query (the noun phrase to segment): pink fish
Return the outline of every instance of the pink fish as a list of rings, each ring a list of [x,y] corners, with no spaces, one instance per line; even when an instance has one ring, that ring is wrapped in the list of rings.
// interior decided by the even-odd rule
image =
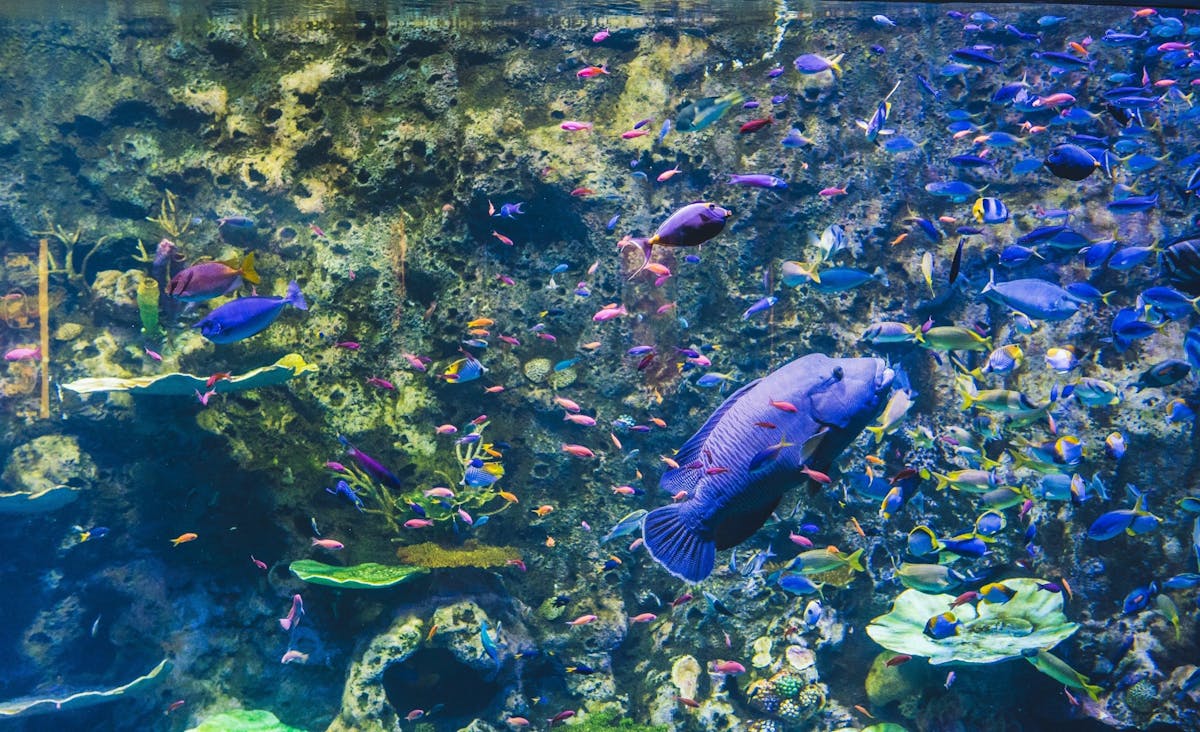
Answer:
[[[711,669],[713,672],[730,675],[742,674],[746,672],[746,668],[741,664],[735,661],[722,660],[718,660],[712,663]]]
[[[7,352],[4,357],[5,361],[11,362],[26,361],[35,361],[41,359],[41,354],[40,347],[36,346],[31,348],[15,348]]]
[[[264,562],[255,558],[253,555],[249,555],[252,562],[257,568],[264,571],[268,571],[268,565]]]
[[[605,307],[594,314],[593,319],[596,322],[604,322],[628,314],[625,307],[623,305],[612,307]]]
[[[628,496],[636,494],[636,489],[628,485],[619,485],[612,488],[613,492],[616,494]]]
[[[324,464],[324,468],[337,472],[348,472],[346,467],[342,463],[331,461],[329,461]]]
[[[635,130],[631,130],[621,133],[621,139],[633,139],[650,134],[650,131],[645,129],[637,129]]]
[[[412,368],[420,372],[426,372],[427,366],[431,361],[429,358],[408,353],[403,353],[402,355]]]
[[[582,458],[592,458],[596,456],[591,450],[584,446],[576,444],[564,443],[561,448],[566,453],[575,457]]]
[[[591,78],[596,76],[609,74],[606,65],[601,65],[599,66],[591,66],[585,67],[576,72],[577,78]]]
[[[361,346],[358,342],[348,341],[343,342],[338,342],[334,344],[336,348],[337,347],[349,350],[355,351],[360,350]]]
[[[300,618],[304,613],[302,599],[300,593],[293,596],[292,606],[288,615],[284,618],[279,619],[279,623],[284,630],[290,630],[298,624]]]
[[[566,131],[574,131],[589,130],[593,129],[594,124],[590,122],[572,121],[566,121],[560,124],[560,128]]]
[[[794,533],[789,533],[789,539],[796,544],[803,547],[813,547],[813,542],[805,536]]]
[[[425,711],[421,709],[417,708],[412,710],[405,715],[406,721],[414,721],[421,718],[425,715]]]
[[[428,519],[415,518],[407,520],[404,524],[404,527],[411,529],[427,528],[433,526],[434,522]]]
[[[200,403],[205,406],[207,406],[211,397],[217,393],[215,390],[209,390],[202,394],[199,390],[194,390],[195,395]]]
[[[506,565],[516,567],[523,572],[527,571],[527,568],[523,560],[519,559],[510,559],[506,561]]]
[[[465,510],[460,508],[457,512],[460,519],[464,521],[468,525],[473,525],[474,521],[470,514]]]
[[[313,537],[311,546],[333,551],[337,551],[343,549],[344,545],[340,542],[330,539],[320,539]]]
[[[444,424],[435,428],[435,433],[439,435],[448,435],[457,433],[457,427],[451,424]]]
[[[447,499],[454,498],[455,494],[452,490],[446,487],[434,487],[423,492],[424,497],[446,498]]]
[[[847,189],[848,183],[842,187],[828,187],[823,189],[818,192],[818,195],[823,197],[830,198],[834,196],[843,195],[847,194]]]
[[[645,540],[641,537],[639,537],[629,544],[628,551],[634,551],[638,548],[641,547]]]
[[[606,29],[599,31],[592,36],[592,43],[601,43],[605,40],[611,36],[610,32]]]
[[[155,361],[161,362],[163,358],[160,354],[148,348],[144,348],[146,355]]]
[[[529,720],[525,718],[517,716],[506,718],[505,722],[511,727],[515,729],[529,727],[531,724]]]
[[[498,274],[497,278],[501,283],[510,286],[515,286],[515,280],[511,277],[507,275],[503,274]]]
[[[517,338],[510,336],[502,334],[498,336],[499,340],[512,346],[520,346],[521,342]]]
[[[326,233],[318,225],[311,223],[309,225],[311,230],[316,237],[321,238],[326,238]]]
[[[594,418],[583,414],[579,414],[565,413],[563,420],[568,421],[581,426],[593,426],[597,423]]]
[[[395,390],[395,387],[393,383],[385,379],[378,377],[371,377],[365,380],[367,384],[385,390]]]
[[[293,649],[289,649],[281,658],[281,664],[286,664],[295,662],[302,663],[302,664],[307,662],[309,655]]]
[[[1077,100],[1074,96],[1065,92],[1060,92],[1049,95],[1037,97],[1032,106],[1049,107],[1054,107],[1065,106],[1073,104]]]
[[[656,310],[656,314],[662,315],[672,310],[676,307],[676,302],[670,302],[660,306]]]
[[[629,618],[630,623],[647,623],[657,619],[657,615],[650,613],[642,613]]]
[[[681,172],[681,171],[677,165],[676,167],[662,172],[657,177],[657,182],[664,182],[675,176],[677,174]]]
[[[581,411],[581,407],[577,403],[570,399],[563,397],[555,396],[554,401],[555,403],[569,412],[577,413]]]
[[[514,241],[510,238],[494,230],[490,233],[501,242],[506,245],[510,246],[514,246]]]
[[[549,333],[545,332],[537,332],[536,336],[541,339],[553,343],[557,340],[555,336]]]
[[[580,626],[592,623],[598,619],[598,616],[591,614],[586,614],[580,616],[573,620],[565,623],[572,626]]]

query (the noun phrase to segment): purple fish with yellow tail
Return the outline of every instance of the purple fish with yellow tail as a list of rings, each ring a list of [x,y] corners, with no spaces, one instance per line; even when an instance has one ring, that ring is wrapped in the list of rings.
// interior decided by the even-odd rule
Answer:
[[[210,261],[193,265],[181,271],[171,278],[165,290],[167,295],[186,302],[201,302],[234,292],[241,287],[244,281],[259,285],[260,279],[254,267],[254,255],[252,251],[246,255],[239,265],[236,259],[228,261]]]
[[[895,374],[882,360],[874,358],[835,359],[818,353],[799,358],[734,392],[673,457],[681,467],[664,472],[659,486],[671,495],[685,494],[685,500],[650,511],[643,521],[643,538],[650,555],[673,575],[690,582],[702,581],[713,569],[716,550],[734,547],[755,533],[777,507],[785,491],[818,471],[825,474],[838,456],[882,411]],[[766,430],[757,425],[772,423],[777,429]]]

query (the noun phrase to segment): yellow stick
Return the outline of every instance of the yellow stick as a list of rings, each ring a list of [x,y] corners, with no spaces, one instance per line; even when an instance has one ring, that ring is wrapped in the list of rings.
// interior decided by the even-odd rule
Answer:
[[[40,417],[46,419],[50,417],[49,393],[49,367],[50,359],[49,348],[50,344],[49,333],[49,289],[48,285],[49,265],[48,239],[40,239],[38,267],[39,291],[38,301],[40,326],[41,356],[41,388]]]

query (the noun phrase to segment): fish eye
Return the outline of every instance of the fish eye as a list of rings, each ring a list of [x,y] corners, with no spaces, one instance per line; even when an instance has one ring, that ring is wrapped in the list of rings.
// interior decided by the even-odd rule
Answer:
[[[844,371],[842,367],[838,366],[833,371],[832,375],[834,380],[840,381],[844,376]]]

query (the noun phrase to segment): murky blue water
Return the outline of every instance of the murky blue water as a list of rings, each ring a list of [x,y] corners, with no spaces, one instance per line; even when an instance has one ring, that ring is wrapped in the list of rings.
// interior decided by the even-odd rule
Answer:
[[[811,4],[125,4],[6,8],[0,22],[0,294],[0,526],[0,726],[15,730],[497,730],[552,726],[639,730],[833,730],[1196,729],[1200,535],[1194,373],[1200,367],[1196,15],[1181,10],[1106,6]]]

